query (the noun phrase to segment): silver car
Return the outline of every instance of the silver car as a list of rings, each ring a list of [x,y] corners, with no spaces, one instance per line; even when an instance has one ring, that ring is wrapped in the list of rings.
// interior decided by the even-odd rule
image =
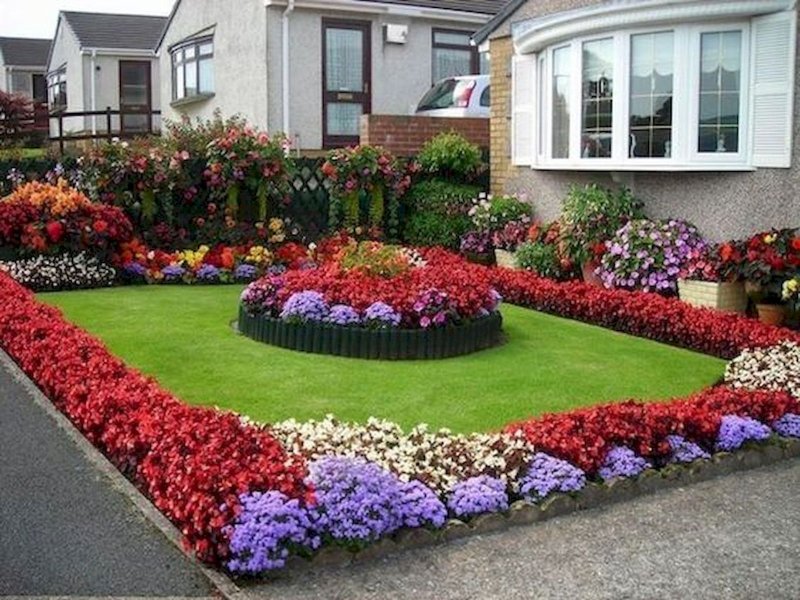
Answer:
[[[490,75],[469,75],[471,76],[450,77],[437,82],[424,96],[417,107],[416,114],[421,116],[440,117],[463,117],[490,118]]]

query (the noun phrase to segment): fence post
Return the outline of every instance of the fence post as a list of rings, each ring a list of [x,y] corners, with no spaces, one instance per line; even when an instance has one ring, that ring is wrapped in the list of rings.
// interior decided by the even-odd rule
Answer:
[[[112,128],[112,110],[110,106],[107,106],[106,111],[106,126],[107,130],[106,132],[107,136],[107,140],[109,143],[113,141]],[[120,113],[120,119],[122,118]]]
[[[63,113],[59,111],[58,118],[58,129],[59,145],[59,149],[60,155],[64,155],[64,146],[63,123]]]

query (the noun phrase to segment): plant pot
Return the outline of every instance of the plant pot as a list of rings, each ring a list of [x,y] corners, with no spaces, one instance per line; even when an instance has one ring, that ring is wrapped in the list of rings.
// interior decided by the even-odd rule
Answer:
[[[756,307],[760,321],[765,324],[775,326],[779,326],[783,324],[786,318],[787,312],[787,308],[785,305],[777,304],[756,304]]]
[[[595,272],[600,263],[596,261],[588,261],[581,266],[583,279],[588,284],[598,287],[604,287],[602,280]]]
[[[492,266],[496,264],[495,252],[491,252],[479,254],[478,253],[466,252],[465,255],[466,259],[470,262],[487,266]]]
[[[496,249],[495,252],[496,262],[498,267],[502,267],[510,269],[517,269],[516,261],[516,257],[515,253],[506,250]]]
[[[740,282],[709,282],[697,280],[691,280],[679,279],[678,284],[679,297],[683,301],[694,306],[707,307],[729,312],[744,313],[747,307],[747,297],[744,284]]]

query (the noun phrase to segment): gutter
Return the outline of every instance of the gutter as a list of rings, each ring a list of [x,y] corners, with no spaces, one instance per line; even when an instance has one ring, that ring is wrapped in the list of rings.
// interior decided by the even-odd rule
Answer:
[[[326,11],[337,10],[337,11],[392,15],[416,18],[425,18],[437,20],[453,20],[484,25],[492,18],[492,14],[438,8],[412,7],[384,2],[365,2],[361,0],[264,0],[265,6],[276,6],[280,7],[296,4],[296,8],[310,9]]]
[[[283,104],[282,108],[283,122],[283,134],[290,137],[290,92],[289,88],[290,82],[290,68],[289,61],[290,55],[289,42],[289,20],[290,16],[295,9],[295,0],[288,0],[286,8],[282,15],[282,88]]]

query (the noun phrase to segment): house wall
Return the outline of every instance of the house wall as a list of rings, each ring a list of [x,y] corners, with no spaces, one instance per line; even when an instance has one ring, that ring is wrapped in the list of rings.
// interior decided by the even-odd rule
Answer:
[[[570,185],[597,182],[605,186],[627,185],[644,201],[647,213],[654,218],[680,217],[692,221],[710,238],[720,240],[741,237],[776,226],[781,227],[800,226],[800,83],[800,69],[795,69],[795,117],[793,125],[794,144],[791,169],[761,168],[753,172],[709,172],[699,173],[651,172],[621,173],[533,170],[528,167],[515,167],[510,164],[510,95],[503,103],[498,99],[503,81],[510,91],[511,48],[510,23],[528,18],[599,3],[588,0],[530,0],[491,36],[493,103],[491,120],[492,138],[492,188],[495,193],[525,193],[533,200],[538,217],[547,221],[560,215],[561,205]]]
[[[254,0],[238,0],[234,8],[231,3],[218,0],[183,0],[175,14],[159,51],[160,61],[161,96],[163,100],[163,117],[173,120],[180,119],[183,114],[191,118],[210,119],[218,108],[224,117],[239,114],[260,128],[267,128],[267,76],[271,69],[267,67],[266,52],[266,10],[261,2]],[[214,59],[215,95],[212,99],[171,107],[172,93],[171,57],[168,50],[169,46],[214,25]]]
[[[397,15],[382,15],[298,9],[290,16],[290,99],[290,136],[299,138],[300,148],[311,150],[322,148],[322,17],[371,22],[372,92],[372,113],[407,115],[412,112],[423,95],[432,86],[432,28],[445,28],[475,31],[481,24],[411,18]],[[283,130],[281,59],[281,8],[268,8],[269,81],[270,131]],[[386,23],[409,25],[408,41],[405,45],[384,44],[382,27]]]
[[[44,74],[44,69],[30,69],[8,66],[4,66],[0,68],[0,91],[15,93],[20,93],[30,98],[33,94],[33,89],[32,76],[35,74]]]
[[[62,20],[58,27],[57,33],[54,39],[49,63],[47,69],[48,73],[56,70],[65,64],[67,75],[67,111],[79,111],[88,110],[84,104],[84,77],[83,58],[80,53],[80,44],[67,23]],[[79,117],[64,118],[64,133],[85,130],[85,125],[84,119]],[[51,135],[58,136],[57,120],[51,118],[50,125]]]

